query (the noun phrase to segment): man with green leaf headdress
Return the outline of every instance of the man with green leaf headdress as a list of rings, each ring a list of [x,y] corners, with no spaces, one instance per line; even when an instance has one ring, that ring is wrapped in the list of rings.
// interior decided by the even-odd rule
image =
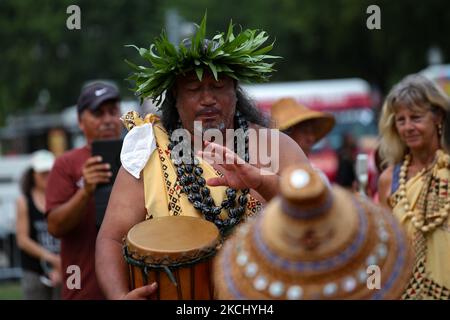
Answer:
[[[149,66],[140,66],[129,63],[135,71],[131,77],[135,84],[134,92],[142,99],[151,99],[159,106],[162,116],[147,115],[143,120],[134,111],[123,116],[123,120],[129,132],[124,141],[121,157],[122,165],[116,180],[104,221],[97,240],[96,259],[97,275],[107,298],[145,298],[155,290],[151,285],[128,292],[127,267],[122,256],[122,239],[130,228],[143,220],[162,216],[183,215],[205,218],[216,225],[223,236],[227,236],[237,224],[260,211],[263,204],[275,196],[278,190],[279,173],[290,164],[308,161],[296,143],[287,136],[277,131],[275,136],[267,127],[267,121],[258,111],[239,86],[239,82],[258,82],[267,81],[274,65],[265,61],[279,57],[267,55],[273,45],[263,46],[269,38],[264,31],[245,30],[234,36],[232,22],[226,34],[220,33],[210,40],[206,39],[206,14],[196,34],[176,47],[170,43],[164,33],[147,49],[135,47]],[[261,150],[273,150],[274,145],[282,147],[282,152],[272,152],[269,164],[260,159]]]

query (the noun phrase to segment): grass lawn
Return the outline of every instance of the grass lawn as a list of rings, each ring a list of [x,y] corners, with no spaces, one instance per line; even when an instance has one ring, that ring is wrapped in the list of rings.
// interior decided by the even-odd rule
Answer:
[[[18,300],[22,299],[22,294],[20,284],[20,282],[0,282],[0,300]]]

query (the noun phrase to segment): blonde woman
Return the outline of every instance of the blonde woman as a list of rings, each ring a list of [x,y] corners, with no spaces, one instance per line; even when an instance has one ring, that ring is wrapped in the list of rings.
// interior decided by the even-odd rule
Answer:
[[[387,97],[382,110],[379,126],[381,136],[380,153],[383,163],[389,165],[379,179],[380,202],[392,209],[393,213],[406,230],[415,250],[416,258],[414,274],[403,296],[406,299],[450,299],[450,228],[448,219],[450,207],[449,185],[450,175],[450,165],[448,127],[450,107],[450,100],[436,84],[420,75],[409,75],[393,88]]]

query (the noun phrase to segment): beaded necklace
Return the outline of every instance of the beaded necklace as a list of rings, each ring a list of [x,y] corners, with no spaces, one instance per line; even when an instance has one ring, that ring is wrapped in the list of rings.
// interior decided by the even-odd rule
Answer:
[[[191,156],[186,164],[180,156],[172,153],[172,149],[179,143],[189,143],[185,141],[173,141],[172,130],[169,133],[170,138],[170,142],[168,147],[171,152],[171,158],[176,168],[177,179],[182,187],[182,191],[186,194],[188,199],[197,210],[203,215],[205,219],[214,223],[218,228],[222,235],[226,235],[230,230],[242,220],[248,200],[247,196],[249,189],[240,190],[242,194],[236,199],[237,191],[233,188],[228,187],[225,192],[227,197],[220,205],[216,205],[211,195],[210,189],[206,185],[206,181],[202,176],[203,170],[199,165],[199,160],[194,156],[194,152],[191,152]],[[239,111],[236,111],[235,118],[235,127],[244,129],[245,149],[244,161],[249,162],[248,133],[248,123],[243,117]],[[238,149],[236,135],[234,141],[234,153]],[[223,209],[227,211],[227,217],[223,219],[221,213]],[[178,128],[182,127],[180,122]]]
[[[407,198],[406,193],[406,184],[407,170],[411,160],[411,154],[406,154],[400,170],[399,187],[400,202],[404,207],[406,213],[406,217],[411,219],[413,225],[416,229],[425,233],[432,231],[444,223],[449,215],[450,203],[450,197],[446,196],[443,206],[440,207],[437,213],[433,214],[427,214],[424,207],[423,209],[417,208],[413,211]],[[431,171],[425,178],[424,187],[428,187],[432,178]],[[419,174],[422,175],[425,171],[424,167]],[[428,221],[433,218],[433,221]],[[445,187],[440,185],[439,187]]]

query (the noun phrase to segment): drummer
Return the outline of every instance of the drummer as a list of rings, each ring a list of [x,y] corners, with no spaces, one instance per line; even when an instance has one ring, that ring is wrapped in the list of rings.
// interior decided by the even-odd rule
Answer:
[[[115,182],[104,221],[97,238],[96,259],[96,269],[100,284],[108,299],[146,299],[155,291],[156,285],[152,284],[129,292],[126,264],[122,255],[123,239],[131,227],[144,220],[157,217],[179,215],[201,217],[213,222],[224,236],[230,233],[238,223],[261,210],[262,205],[277,194],[279,179],[278,172],[292,163],[309,163],[299,146],[290,138],[277,130],[278,135],[273,138],[270,132],[263,133],[268,122],[257,110],[239,86],[240,81],[253,82],[267,81],[274,65],[265,61],[272,46],[262,47],[261,37],[267,37],[263,30],[258,37],[255,30],[245,30],[235,36],[217,35],[212,42],[204,38],[206,25],[206,15],[196,35],[188,41],[183,41],[177,49],[170,44],[164,34],[159,38],[157,48],[151,53],[144,49],[139,51],[149,66],[138,66],[133,78],[136,82],[135,92],[142,99],[150,98],[161,104],[161,121],[151,114],[143,119],[135,113],[129,113],[122,118],[129,131],[125,139],[121,157],[122,165]],[[280,146],[271,156],[270,165],[254,157],[262,146],[269,151],[274,146]],[[182,142],[192,145],[183,150],[183,158],[178,157],[181,144],[175,134],[188,134]],[[199,152],[191,152],[193,142],[200,141]],[[236,129],[236,138],[225,135],[227,129]],[[207,134],[215,136],[214,142],[208,142]],[[237,45],[238,40],[247,42],[246,46]]]

